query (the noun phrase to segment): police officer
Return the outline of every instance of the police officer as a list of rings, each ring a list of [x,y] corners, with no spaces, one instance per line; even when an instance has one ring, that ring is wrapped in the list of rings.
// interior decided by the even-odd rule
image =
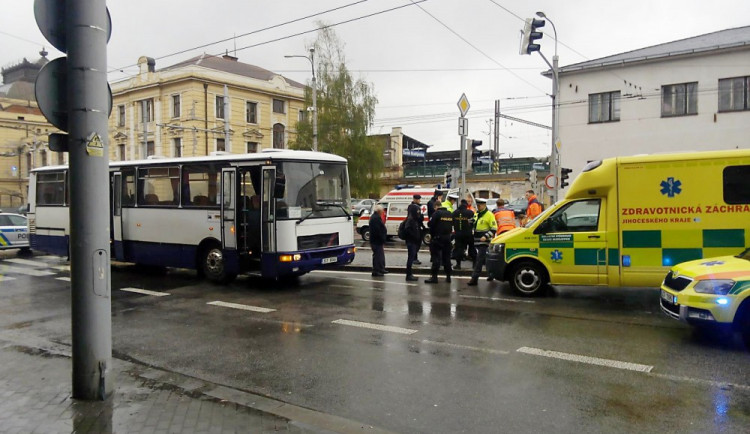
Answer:
[[[486,199],[482,198],[477,198],[478,211],[475,218],[474,229],[474,240],[477,250],[477,254],[472,275],[468,285],[473,286],[477,285],[478,278],[485,263],[489,244],[493,237],[497,229],[497,223],[493,214],[487,208]]]
[[[412,203],[408,206],[407,211],[407,216],[411,216],[416,215],[413,217],[416,221],[420,236],[419,235],[420,243],[416,243],[416,250],[415,250],[412,263],[416,265],[421,265],[421,261],[419,261],[418,256],[419,244],[421,244],[421,235],[424,229],[424,217],[421,211],[421,195],[417,194],[414,194]],[[407,241],[407,248],[409,243]]]
[[[432,216],[432,215],[437,208],[435,205],[441,203],[443,194],[441,191],[436,189],[431,199],[428,201],[427,205],[428,221]]]
[[[452,194],[448,194],[447,198],[442,204],[442,205],[448,212],[452,214],[455,209],[455,205],[457,201],[459,196],[454,193],[450,193]]]
[[[453,219],[451,214],[442,204],[434,213],[428,224],[431,235],[430,249],[432,265],[431,270],[432,277],[426,280],[425,283],[438,283],[437,277],[441,262],[445,270],[447,283],[451,281],[451,236]]]
[[[455,244],[452,257],[457,261],[455,269],[461,269],[461,263],[463,259],[465,251],[468,247],[468,254],[472,261],[475,257],[473,230],[473,224],[474,212],[468,208],[468,204],[467,200],[461,200],[459,208],[452,213]]]

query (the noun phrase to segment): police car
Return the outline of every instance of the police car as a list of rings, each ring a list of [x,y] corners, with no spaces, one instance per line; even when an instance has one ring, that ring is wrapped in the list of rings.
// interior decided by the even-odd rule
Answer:
[[[671,317],[696,326],[713,324],[731,326],[742,334],[746,345],[750,350],[750,248],[735,256],[727,256],[702,259],[682,263],[673,267],[666,276],[661,286],[660,303],[662,311]]]
[[[13,249],[22,249],[22,251],[29,251],[29,234],[27,220],[26,216],[10,213],[0,213],[0,250]]]

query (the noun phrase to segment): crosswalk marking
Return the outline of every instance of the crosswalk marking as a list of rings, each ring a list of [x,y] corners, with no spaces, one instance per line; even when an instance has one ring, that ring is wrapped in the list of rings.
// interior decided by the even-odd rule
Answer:
[[[0,275],[0,281],[6,281],[15,280],[15,278],[13,277],[8,276]]]
[[[170,293],[153,291],[137,288],[127,287],[129,288],[120,288],[121,291],[131,292],[160,297],[165,296],[171,295]]]
[[[32,276],[47,276],[56,274],[55,272],[17,267],[1,264],[0,265],[0,272],[5,273],[14,273],[27,275]]]
[[[346,325],[363,328],[371,329],[396,333],[403,334],[412,334],[418,332],[418,330],[404,328],[392,326],[388,326],[377,324],[355,321],[348,320],[342,319],[338,319],[331,322],[335,324]]]
[[[224,307],[237,309],[257,312],[262,313],[267,313],[276,311],[276,309],[273,309],[261,307],[233,303],[218,301],[213,301],[206,304]]]
[[[508,298],[498,297],[473,296],[471,295],[460,295],[461,298],[476,299],[494,301],[503,301],[517,303],[529,303],[533,304],[536,301],[530,300],[524,300]]]
[[[69,277],[58,277],[55,279],[67,282],[70,282],[71,280],[71,278]]]

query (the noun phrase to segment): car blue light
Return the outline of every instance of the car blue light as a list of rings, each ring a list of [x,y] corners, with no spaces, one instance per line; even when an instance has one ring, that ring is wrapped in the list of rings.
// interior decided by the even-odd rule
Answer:
[[[729,302],[730,301],[726,298],[720,298],[715,301],[720,305],[727,305]]]

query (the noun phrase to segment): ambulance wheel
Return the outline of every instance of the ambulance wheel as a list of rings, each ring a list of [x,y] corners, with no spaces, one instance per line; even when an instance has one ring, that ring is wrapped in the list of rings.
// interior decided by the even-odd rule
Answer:
[[[228,273],[226,269],[226,265],[223,253],[220,247],[215,244],[205,246],[200,257],[200,269],[205,277],[209,280],[217,283],[224,284],[230,283],[232,281],[236,278],[236,274]]]
[[[424,245],[429,246],[431,241],[431,234],[428,232],[430,231],[425,231],[422,236],[422,242]]]
[[[509,281],[512,288],[521,295],[527,297],[538,296],[542,295],[548,282],[546,271],[539,263],[531,261],[522,261],[513,267]]]
[[[361,236],[364,241],[370,241],[370,231],[369,227],[363,227],[360,232]]]

